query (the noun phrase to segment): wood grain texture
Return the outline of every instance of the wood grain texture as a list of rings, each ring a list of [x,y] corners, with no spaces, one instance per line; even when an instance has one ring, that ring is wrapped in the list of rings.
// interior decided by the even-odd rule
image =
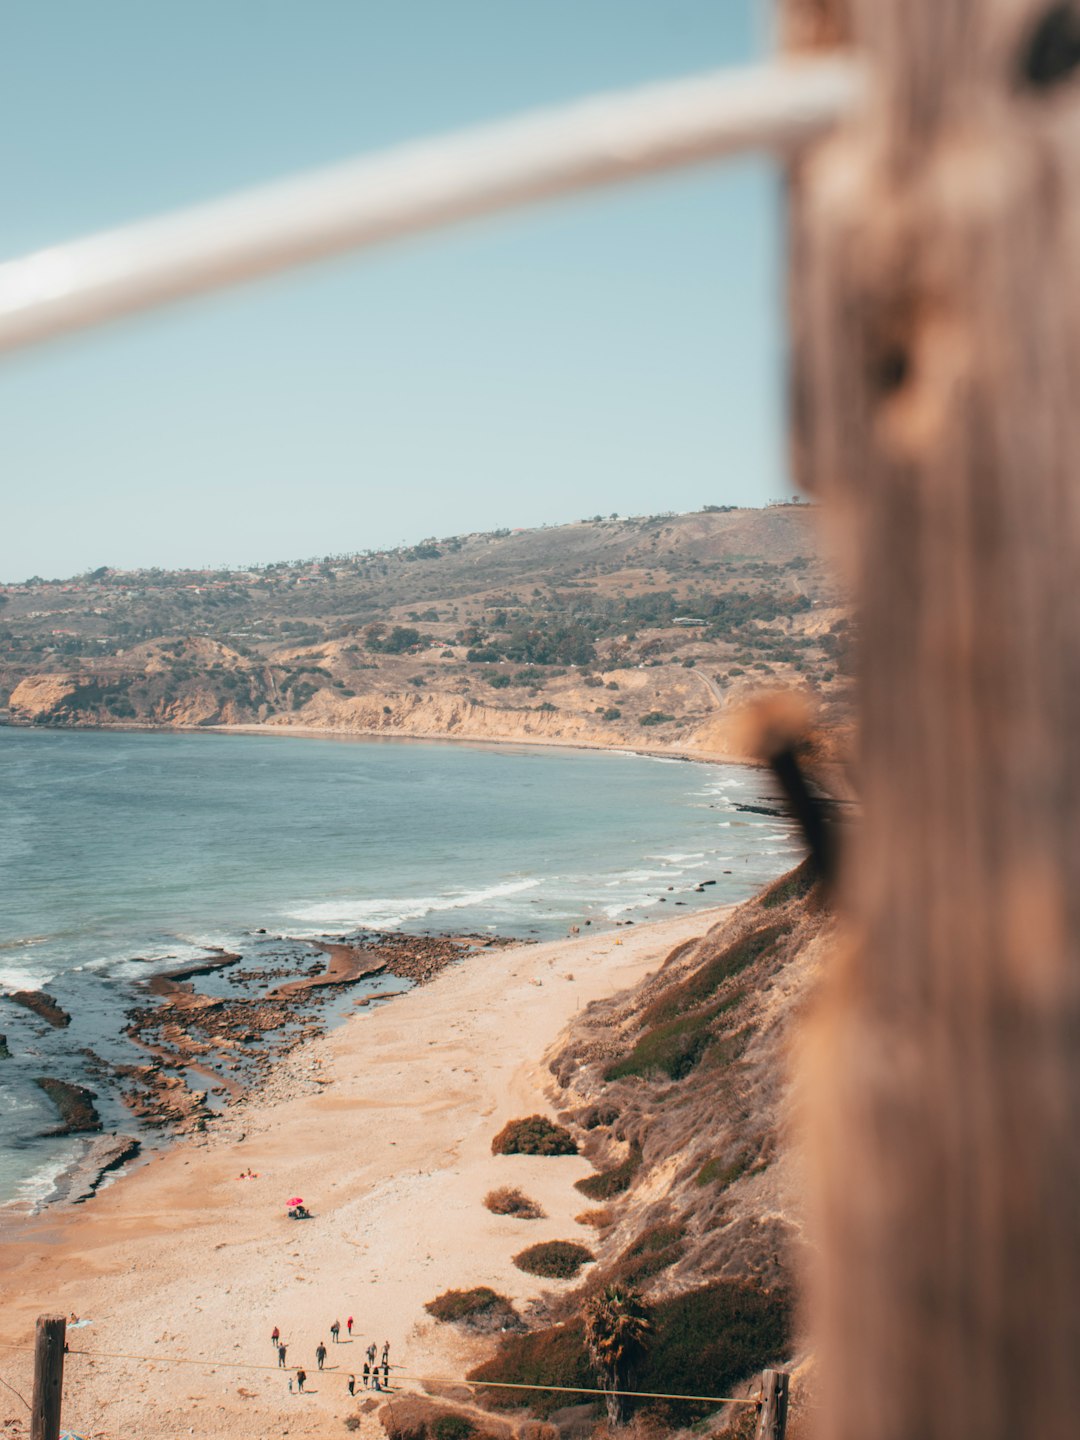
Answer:
[[[36,1323],[34,1362],[34,1384],[32,1394],[30,1429],[30,1440],[59,1440],[63,1383],[66,1319],[62,1316],[40,1316]]]
[[[875,103],[861,122],[802,161],[792,193],[793,424],[799,480],[824,499],[851,567],[860,634],[858,693],[863,820],[842,885],[851,938],[810,1041],[821,1262],[812,1290],[825,1387],[822,1433],[832,1440],[1065,1440],[1075,1434],[1080,1405],[1080,589],[1080,74],[1071,64],[1068,17],[1039,65],[1030,59],[1048,8],[1013,0],[859,0],[855,34],[873,67]]]

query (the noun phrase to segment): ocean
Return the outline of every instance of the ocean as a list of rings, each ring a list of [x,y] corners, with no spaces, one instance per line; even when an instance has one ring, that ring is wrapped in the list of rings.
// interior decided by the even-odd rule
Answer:
[[[0,728],[0,1028],[11,1057],[0,1059],[0,1205],[43,1196],[83,1142],[43,1135],[57,1116],[34,1079],[49,1075],[86,1084],[87,1058],[119,1066],[139,1059],[123,1029],[128,1008],[148,1004],[143,981],[218,948],[241,953],[251,975],[271,962],[282,973],[304,974],[319,955],[308,942],[376,929],[554,939],[574,925],[601,927],[662,917],[675,905],[704,906],[743,900],[798,861],[801,851],[790,822],[735,807],[772,801],[766,776],[748,767],[706,765],[617,752],[380,740],[150,732],[53,731]],[[73,1018],[62,1030],[3,997],[14,991],[46,989]],[[100,1065],[94,1087],[105,1128],[137,1133],[114,1086],[102,1083]],[[377,978],[326,1002],[333,1020],[365,989],[375,996],[388,981]],[[202,993],[226,993],[221,976],[198,981]]]

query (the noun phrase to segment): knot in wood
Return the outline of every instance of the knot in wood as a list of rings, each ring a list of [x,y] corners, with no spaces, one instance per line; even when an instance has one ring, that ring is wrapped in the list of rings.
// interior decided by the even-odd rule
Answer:
[[[1022,83],[1037,89],[1047,88],[1066,81],[1080,64],[1080,14],[1070,0],[1062,0],[1044,13],[1028,37],[1021,56],[1020,75]]]

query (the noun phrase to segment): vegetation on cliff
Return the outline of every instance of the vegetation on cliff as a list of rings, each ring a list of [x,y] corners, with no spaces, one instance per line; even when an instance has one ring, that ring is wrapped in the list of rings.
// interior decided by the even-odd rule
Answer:
[[[506,1337],[493,1358],[471,1373],[477,1379],[596,1388],[603,1377],[590,1346],[586,1320],[604,1293],[634,1294],[649,1313],[649,1343],[634,1357],[633,1384],[618,1388],[682,1395],[724,1396],[765,1366],[791,1359],[795,1345],[793,1279],[802,1241],[802,1187],[796,1161],[783,1138],[790,1098],[788,1060],[793,1028],[808,1001],[832,937],[832,918],[805,863],[734,912],[700,939],[676,947],[655,974],[632,990],[589,1006],[575,1021],[549,1062],[559,1095],[559,1117],[597,1169],[576,1186],[606,1207],[577,1217],[596,1234],[591,1246],[596,1263],[581,1287],[549,1296],[537,1307],[530,1333]],[[626,1411],[645,1412],[664,1425],[689,1425],[716,1408],[715,1402],[632,1400]],[[548,1416],[578,1401],[570,1394],[535,1392],[526,1402],[534,1416]],[[483,1404],[505,1408],[517,1403],[493,1386],[480,1392]]]
[[[843,701],[848,625],[818,551],[809,506],[601,520],[558,528],[461,536],[395,551],[328,556],[319,561],[205,572],[115,571],[103,567],[75,579],[0,586],[0,702],[18,723],[210,726],[266,722],[407,734],[531,734],[604,744],[700,745],[728,702],[752,684],[784,682],[808,690],[829,710]]]

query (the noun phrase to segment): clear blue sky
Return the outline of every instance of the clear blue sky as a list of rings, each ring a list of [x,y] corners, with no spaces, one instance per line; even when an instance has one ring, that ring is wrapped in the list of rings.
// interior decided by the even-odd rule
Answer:
[[[0,579],[66,575],[97,566],[240,564],[378,547],[463,531],[724,503],[757,504],[788,489],[782,427],[778,188],[768,165],[747,161],[708,167],[495,218],[319,266],[25,352],[0,364],[0,432],[5,483]],[[0,12],[0,163],[4,177],[0,251],[2,257],[392,143],[618,87],[755,59],[768,48],[767,13],[749,0],[25,0],[5,0]]]

